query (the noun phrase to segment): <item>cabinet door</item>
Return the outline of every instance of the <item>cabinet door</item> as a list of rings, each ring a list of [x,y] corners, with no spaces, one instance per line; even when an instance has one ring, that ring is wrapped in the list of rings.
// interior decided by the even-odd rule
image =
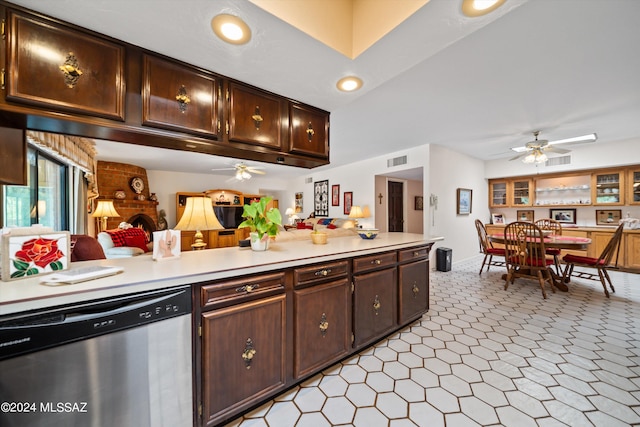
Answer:
[[[507,199],[507,181],[489,181],[489,206],[493,208],[498,207],[507,207],[509,203]]]
[[[395,267],[366,274],[354,275],[354,346],[359,347],[381,337],[387,332],[391,331],[396,324],[397,312],[397,271]]]
[[[27,142],[24,134],[24,130],[18,129],[0,127],[0,184],[27,185]]]
[[[596,205],[619,205],[624,204],[624,174],[620,172],[612,172],[610,173],[597,173],[592,176],[593,183],[592,184],[592,199]]]
[[[626,237],[625,242],[626,242],[625,247],[626,252],[625,267],[640,270],[640,233],[630,232],[625,234]]]
[[[428,260],[424,260],[399,266],[399,323],[403,324],[420,316],[428,310],[429,300],[429,281]]]
[[[290,151],[293,153],[316,156],[327,159],[329,156],[329,113],[298,104],[290,103]]]
[[[640,169],[633,169],[629,171],[627,188],[628,186],[627,199],[627,203],[631,205],[640,205]]]
[[[191,133],[199,133],[217,137],[219,131],[218,112],[218,82],[212,75],[201,72],[183,65],[148,55],[143,56],[143,92],[142,96],[144,125],[170,129],[175,129]]]
[[[350,313],[351,301],[350,282],[346,278],[326,284],[314,286],[300,290],[294,291],[294,323],[295,327],[294,374],[295,378],[299,378],[323,367],[347,355],[351,347],[351,330]]]
[[[286,115],[286,102],[280,97],[232,82],[229,85],[229,112],[228,129],[229,141],[247,143],[281,149],[283,115]]]
[[[286,309],[283,295],[202,313],[202,377],[203,421],[205,425],[215,425],[225,417],[238,412],[274,392],[284,388],[285,382],[285,343],[286,339],[285,324]]]
[[[125,92],[124,65],[124,46],[27,15],[23,15],[14,11],[8,11],[9,36],[7,66],[8,70],[7,100],[21,102],[121,120],[124,120],[124,96]]]
[[[528,206],[532,206],[533,202],[532,191],[533,184],[531,179],[522,179],[520,180],[513,180],[511,187],[512,191],[511,198],[513,207]]]

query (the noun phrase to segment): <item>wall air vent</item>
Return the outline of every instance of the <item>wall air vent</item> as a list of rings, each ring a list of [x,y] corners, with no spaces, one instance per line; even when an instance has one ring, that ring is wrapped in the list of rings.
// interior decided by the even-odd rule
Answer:
[[[565,155],[567,156],[563,156],[550,158],[545,162],[545,166],[554,166],[567,165],[571,163],[571,156],[569,155]]]
[[[407,156],[405,155],[406,156],[402,156],[390,159],[387,160],[387,166],[390,167],[398,166],[407,164]]]
[[[313,179],[312,177],[308,177],[305,179],[305,183],[308,184],[309,184],[313,183]]]

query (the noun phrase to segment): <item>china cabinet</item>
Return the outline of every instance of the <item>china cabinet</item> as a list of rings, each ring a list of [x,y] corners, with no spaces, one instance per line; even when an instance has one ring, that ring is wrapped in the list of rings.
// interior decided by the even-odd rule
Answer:
[[[511,182],[511,202],[512,206],[520,207],[527,206],[532,206],[533,202],[532,194],[533,182],[531,179],[516,179]]]
[[[631,205],[640,205],[640,167],[632,167],[628,172],[628,180],[627,189],[628,187],[627,196],[627,203]]]
[[[507,198],[507,180],[490,180],[489,185],[489,196],[490,202],[489,204],[491,208],[505,207],[509,206]]]

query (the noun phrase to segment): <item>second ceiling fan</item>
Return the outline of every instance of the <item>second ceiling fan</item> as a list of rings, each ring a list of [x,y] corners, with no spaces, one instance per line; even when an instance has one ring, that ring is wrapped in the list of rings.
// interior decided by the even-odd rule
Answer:
[[[544,163],[547,159],[546,152],[561,154],[565,154],[571,151],[569,150],[555,146],[562,144],[586,142],[593,142],[597,140],[597,135],[594,133],[582,136],[552,141],[538,139],[540,131],[533,132],[535,140],[528,142],[524,146],[511,148],[511,150],[519,153],[518,155],[510,159],[511,160],[521,159],[526,163]]]
[[[241,163],[236,163],[233,167],[216,169],[212,169],[212,171],[235,170],[235,174],[233,179],[240,181],[251,179],[252,175],[250,174],[256,174],[265,175],[265,171],[259,170],[264,168],[257,166],[248,166],[243,162],[239,162]]]

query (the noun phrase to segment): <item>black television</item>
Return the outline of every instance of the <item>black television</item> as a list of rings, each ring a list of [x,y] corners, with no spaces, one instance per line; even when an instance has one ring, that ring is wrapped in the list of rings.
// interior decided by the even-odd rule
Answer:
[[[233,229],[238,227],[238,225],[245,219],[242,217],[243,211],[243,206],[228,206],[214,206],[214,212],[218,220],[222,226],[226,229]]]

